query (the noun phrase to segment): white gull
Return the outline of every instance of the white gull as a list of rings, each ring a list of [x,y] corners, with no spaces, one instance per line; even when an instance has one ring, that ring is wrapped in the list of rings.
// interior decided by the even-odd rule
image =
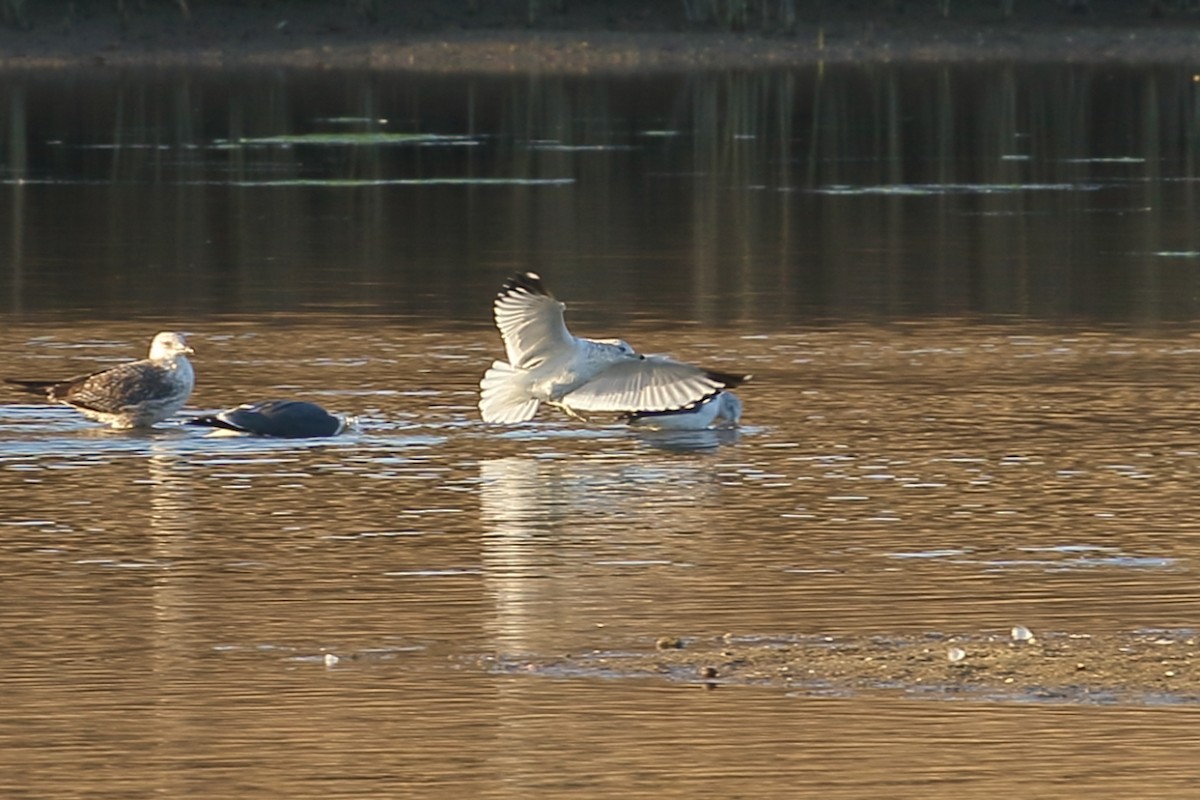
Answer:
[[[674,411],[652,412],[638,412],[628,415],[629,425],[645,428],[660,430],[689,430],[693,431],[729,428],[738,427],[742,413],[742,402],[732,391],[723,391],[689,407]]]
[[[28,393],[45,396],[49,401],[73,406],[88,418],[121,429],[149,427],[175,414],[186,402],[194,387],[194,371],[186,356],[194,352],[181,333],[161,332],[153,338],[148,358],[63,380],[33,380],[5,379]]]
[[[508,361],[494,361],[481,380],[480,412],[485,422],[516,423],[533,418],[542,402],[558,407],[579,419],[587,412],[629,414],[683,410],[746,380],[750,376],[709,370],[661,356],[639,354],[623,340],[594,340],[572,336],[564,324],[564,304],[550,296],[536,272],[515,274],[505,281],[494,302],[494,316],[506,349]]]

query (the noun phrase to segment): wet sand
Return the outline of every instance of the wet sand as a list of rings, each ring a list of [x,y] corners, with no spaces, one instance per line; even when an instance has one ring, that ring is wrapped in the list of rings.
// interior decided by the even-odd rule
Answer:
[[[640,651],[574,654],[538,661],[489,661],[487,666],[502,671],[560,677],[565,675],[602,676],[612,678],[654,678],[695,683],[709,687],[745,684],[773,686],[809,695],[883,693],[954,699],[1136,704],[1200,703],[1200,653],[1194,631],[1150,631],[1115,634],[1053,633],[1019,642],[1010,631],[983,634],[849,637],[818,636],[786,638],[726,636],[705,639],[663,635]]]

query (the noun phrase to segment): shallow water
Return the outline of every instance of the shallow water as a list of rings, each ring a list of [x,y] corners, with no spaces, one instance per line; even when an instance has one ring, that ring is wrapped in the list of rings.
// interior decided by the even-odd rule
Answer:
[[[70,375],[138,356],[161,327],[188,331],[199,381],[188,413],[271,396],[297,396],[358,417],[360,431],[327,441],[210,438],[177,424],[138,434],[104,431],[73,413],[10,394],[0,406],[0,565],[6,713],[0,716],[0,793],[7,797],[292,796],[636,796],[993,797],[998,794],[1190,797],[1196,781],[1195,709],[1167,697],[1116,707],[932,699],[918,687],[896,687],[870,697],[537,672],[488,667],[595,649],[646,649],[658,636],[961,633],[1029,628],[1067,633],[1196,627],[1198,549],[1190,507],[1200,459],[1194,428],[1200,342],[1192,283],[1192,163],[1175,143],[1194,134],[1194,116],[1179,114],[1122,141],[1087,88],[1190,103],[1162,73],[947,72],[954,113],[911,110],[931,73],[885,72],[621,82],[407,82],[401,77],[167,79],[26,83],[21,106],[7,84],[8,298],[0,342],[3,375]],[[638,348],[756,374],[743,391],[746,421],[740,432],[656,435],[602,420],[586,427],[546,412],[532,425],[496,430],[477,421],[478,375],[501,351],[488,304],[505,272],[540,269],[580,334],[624,336]],[[257,137],[298,135],[350,110],[469,140],[308,153],[291,142],[229,148],[231,126]],[[986,119],[974,86],[1008,86],[1016,137],[952,160],[857,127],[897,101],[896,119],[958,139]],[[1038,115],[1066,98],[1103,133],[1070,137]],[[313,180],[477,177],[515,184],[315,185]],[[976,173],[1027,164],[1039,185],[1001,192]],[[112,99],[58,120],[45,97],[50,90]],[[836,153],[820,118],[845,104]],[[239,186],[258,172],[288,175],[288,186]],[[1032,139],[1055,146],[1013,161],[1011,146]],[[1098,172],[1138,170],[1094,189]],[[94,149],[117,136],[146,147]],[[731,110],[705,118],[700,107],[721,101]],[[943,174],[931,201],[927,174]]]

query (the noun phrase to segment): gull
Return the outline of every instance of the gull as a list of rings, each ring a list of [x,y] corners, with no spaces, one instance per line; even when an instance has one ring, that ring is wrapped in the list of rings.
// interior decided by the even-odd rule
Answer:
[[[734,428],[738,426],[742,412],[742,402],[732,391],[722,391],[689,407],[674,411],[652,412],[643,411],[629,414],[627,418],[628,423],[633,426],[658,430],[704,430]]]
[[[191,419],[187,424],[215,428],[214,432],[244,434],[278,438],[312,438],[337,436],[353,424],[348,418],[332,414],[317,404],[293,400],[268,400],[245,404],[213,414]]]
[[[116,429],[149,427],[172,416],[185,404],[194,387],[194,371],[186,355],[194,353],[182,334],[174,332],[160,332],[154,338],[147,358],[64,380],[32,380],[4,379],[29,393],[44,396],[52,402],[66,404],[76,409],[89,419],[107,424]]]
[[[639,354],[623,339],[596,340],[572,336],[564,324],[564,304],[550,296],[538,274],[524,271],[506,279],[494,302],[494,316],[506,349],[507,361],[494,361],[481,380],[480,412],[484,422],[517,423],[532,419],[542,402],[558,407],[574,418],[583,419],[586,412],[629,414],[675,411],[693,406],[727,388],[735,387],[750,377],[708,370],[663,356]]]

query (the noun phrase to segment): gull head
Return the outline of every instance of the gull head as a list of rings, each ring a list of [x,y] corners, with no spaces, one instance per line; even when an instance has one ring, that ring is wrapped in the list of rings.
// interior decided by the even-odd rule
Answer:
[[[743,410],[742,402],[732,391],[723,391],[717,397],[715,401],[721,404],[717,414],[718,417],[727,420],[727,427],[735,427],[739,425]]]
[[[176,332],[160,332],[154,338],[151,345],[149,356],[151,360],[164,360],[174,358],[180,355],[193,354],[194,350],[188,345],[184,336]]]

